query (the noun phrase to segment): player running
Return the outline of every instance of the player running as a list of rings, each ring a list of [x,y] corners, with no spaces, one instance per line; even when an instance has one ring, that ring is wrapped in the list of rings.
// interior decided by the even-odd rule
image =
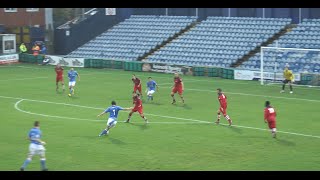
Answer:
[[[223,89],[219,88],[217,90],[218,95],[218,99],[220,103],[220,107],[217,112],[217,121],[214,123],[219,124],[220,120],[220,115],[221,117],[220,113],[224,114],[223,115],[229,123],[229,127],[230,126],[232,125],[232,121],[228,114],[227,113],[226,108],[227,110],[227,98],[223,92],[222,94],[222,90]]]
[[[111,106],[109,107],[97,116],[98,117],[99,117],[104,114],[109,112],[109,118],[107,122],[107,126],[99,135],[99,137],[103,135],[107,135],[109,134],[109,130],[117,124],[118,111],[119,112],[121,110],[130,110],[133,108],[123,108],[119,106],[116,106],[116,102],[114,101],[112,101],[111,104]]]
[[[133,74],[132,77],[132,81],[134,84],[134,88],[133,93],[136,93],[137,89],[141,95],[142,93],[141,80],[134,75],[136,74]]]
[[[135,106],[134,107],[129,114],[128,118],[125,122],[124,120],[125,123],[129,123],[131,117],[134,112],[139,112],[140,116],[145,120],[145,123],[148,123],[148,121],[146,117],[144,116],[143,111],[142,101],[140,97],[140,94],[133,93],[133,97]]]
[[[266,124],[267,122],[270,130],[271,130],[272,136],[274,138],[276,138],[276,113],[275,109],[271,106],[269,101],[266,101],[265,103],[264,116],[264,120]]]
[[[55,68],[56,76],[56,91],[58,91],[59,87],[59,82],[61,82],[63,93],[65,90],[64,81],[63,74],[64,68],[60,66],[62,65],[58,64],[57,64]]]
[[[43,145],[47,144],[45,142],[41,140],[42,133],[40,129],[40,125],[39,121],[35,121],[34,123],[34,127],[29,131],[28,138],[30,141],[31,142],[29,146],[29,153],[27,158],[19,170],[24,171],[27,166],[31,161],[33,156],[35,155],[39,155],[40,157],[40,161],[42,169],[42,171],[46,171],[48,170],[46,167],[45,149]]]
[[[282,90],[279,92],[284,93],[285,91],[284,92],[285,87],[285,83],[286,84],[288,83],[290,88],[290,92],[291,94],[293,93],[292,84],[294,81],[294,76],[291,70],[290,71],[287,64],[284,70],[283,75],[285,79],[283,81]]]
[[[183,95],[184,87],[184,83],[183,83],[181,78],[180,78],[178,73],[175,73],[174,76],[174,85],[172,86],[172,90],[171,94],[172,98],[173,99],[172,104],[175,104],[176,102],[174,95],[174,94],[178,92],[179,95],[181,99],[183,104],[184,104],[184,99],[182,93]]]
[[[152,79],[150,76],[148,79],[146,92],[148,97],[148,101],[151,99],[153,102],[153,95],[155,92],[156,87],[157,87],[157,91],[158,91],[158,87],[157,83],[153,80]]]
[[[78,77],[80,82],[80,76],[77,72],[77,71],[74,70],[74,68],[71,68],[68,73],[69,83],[69,88],[70,92],[69,92],[68,96],[70,96],[74,95],[74,89],[76,82],[76,77]]]

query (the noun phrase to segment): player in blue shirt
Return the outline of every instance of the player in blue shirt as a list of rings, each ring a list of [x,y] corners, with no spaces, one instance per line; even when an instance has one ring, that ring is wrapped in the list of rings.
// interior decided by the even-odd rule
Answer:
[[[78,77],[80,82],[80,76],[77,72],[78,71],[75,71],[72,67],[68,72],[69,83],[69,87],[70,93],[69,92],[68,96],[74,95],[74,89],[76,82],[76,77]]]
[[[123,108],[119,106],[116,106],[116,102],[114,101],[111,102],[112,106],[109,107],[97,116],[98,117],[99,117],[104,114],[109,112],[109,118],[107,122],[107,126],[106,129],[105,129],[100,133],[99,137],[103,135],[109,134],[109,130],[116,125],[117,121],[118,113],[120,110],[130,110],[133,108]]]
[[[155,92],[156,87],[158,92],[158,87],[157,83],[153,80],[152,79],[150,76],[148,79],[146,92],[148,97],[148,102],[150,99],[153,100],[153,95]]]
[[[40,159],[41,165],[43,171],[47,171],[48,170],[46,167],[45,149],[43,145],[47,144],[45,142],[41,140],[41,135],[42,135],[39,124],[39,121],[35,121],[34,124],[34,126],[30,131],[28,135],[28,138],[30,141],[31,142],[29,146],[29,153],[27,158],[24,163],[20,169],[22,172],[31,161],[33,156],[36,155],[40,155]]]

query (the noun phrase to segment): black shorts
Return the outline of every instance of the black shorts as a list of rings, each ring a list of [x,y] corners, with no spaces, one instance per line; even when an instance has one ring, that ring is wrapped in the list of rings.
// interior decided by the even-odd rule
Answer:
[[[286,84],[289,82],[291,83],[291,80],[288,80],[287,79],[283,80],[283,83]]]

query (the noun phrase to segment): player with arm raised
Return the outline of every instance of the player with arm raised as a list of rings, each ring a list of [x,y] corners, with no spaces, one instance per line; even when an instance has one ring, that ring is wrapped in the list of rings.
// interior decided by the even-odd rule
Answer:
[[[174,76],[174,83],[172,87],[172,91],[171,94],[172,100],[173,98],[172,104],[175,104],[176,102],[174,95],[174,94],[178,92],[179,95],[181,99],[183,104],[184,104],[184,99],[182,93],[183,95],[184,87],[184,83],[183,83],[181,78],[180,78],[178,73],[175,73]]]
[[[283,75],[285,79],[283,81],[282,90],[280,92],[282,93],[286,92],[283,90],[285,89],[285,85],[288,83],[290,88],[290,92],[292,95],[293,91],[292,84],[294,81],[294,76],[291,70],[290,71],[287,64],[284,70]]]
[[[74,95],[74,89],[76,82],[76,77],[78,77],[80,82],[80,76],[77,72],[77,71],[74,70],[74,68],[71,68],[68,73],[69,83],[69,89],[70,91],[68,95],[69,97],[73,95]]]
[[[220,102],[220,107],[217,112],[217,119],[216,124],[219,124],[220,120],[220,119],[221,114],[220,116],[221,112],[223,115],[229,123],[229,127],[230,126],[232,125],[232,121],[228,114],[227,113],[227,98],[224,93],[223,93],[221,88],[219,88],[217,89],[219,104]]]
[[[148,101],[151,99],[153,102],[153,94],[155,93],[156,87],[158,92],[158,87],[157,83],[153,80],[152,79],[150,76],[148,79],[146,92],[148,97]]]
[[[141,80],[139,78],[138,79],[134,73],[132,76],[132,81],[134,84],[134,88],[133,93],[136,93],[137,89],[138,90],[142,97],[142,93]]]
[[[267,101],[265,102],[264,117],[264,122],[269,124],[268,125],[268,126],[271,131],[273,139],[274,138],[276,138],[276,113],[275,109],[271,106],[269,101]]]
[[[58,64],[57,64],[55,68],[56,76],[56,91],[58,91],[59,87],[59,82],[61,82],[62,88],[64,93],[65,89],[64,82],[63,74],[64,68],[60,66],[62,65]]]
[[[103,135],[109,134],[109,130],[117,124],[118,111],[119,112],[121,110],[130,110],[133,108],[123,108],[119,106],[116,106],[116,102],[114,101],[112,101],[111,104],[111,106],[109,107],[97,116],[98,117],[99,117],[106,113],[109,113],[109,118],[107,122],[107,126],[99,135],[99,137]]]
[[[148,123],[148,121],[146,117],[144,116],[143,111],[142,101],[139,94],[134,93],[133,95],[134,101],[135,106],[134,107],[129,114],[128,119],[124,122],[129,123],[131,117],[134,112],[138,112],[140,115],[145,121],[145,123]]]
[[[39,155],[40,157],[40,161],[42,169],[42,171],[46,171],[48,170],[46,167],[45,149],[43,145],[47,144],[45,142],[41,140],[42,133],[40,129],[40,125],[39,121],[35,121],[34,123],[34,127],[29,131],[28,138],[30,141],[31,142],[29,146],[29,153],[27,158],[19,170],[24,171],[27,166],[31,161],[33,156],[35,155]]]

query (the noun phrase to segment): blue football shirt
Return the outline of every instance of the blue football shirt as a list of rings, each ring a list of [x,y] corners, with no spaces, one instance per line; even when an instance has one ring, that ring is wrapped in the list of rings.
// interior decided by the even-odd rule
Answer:
[[[152,81],[148,81],[147,84],[147,88],[148,86],[149,91],[154,90],[155,92],[155,88],[157,84],[153,79]]]
[[[38,145],[42,144],[40,142],[36,141],[36,139],[40,139],[41,137],[41,130],[38,128],[33,128],[30,130],[28,135],[31,141],[31,143],[33,143]]]
[[[108,107],[105,111],[106,113],[109,112],[109,118],[117,119],[118,115],[118,112],[121,110],[123,110],[123,108],[119,106],[111,105],[113,106]]]
[[[71,71],[71,69],[68,73],[68,76],[70,80],[70,82],[72,82],[76,81],[76,78],[78,75],[77,71]]]

